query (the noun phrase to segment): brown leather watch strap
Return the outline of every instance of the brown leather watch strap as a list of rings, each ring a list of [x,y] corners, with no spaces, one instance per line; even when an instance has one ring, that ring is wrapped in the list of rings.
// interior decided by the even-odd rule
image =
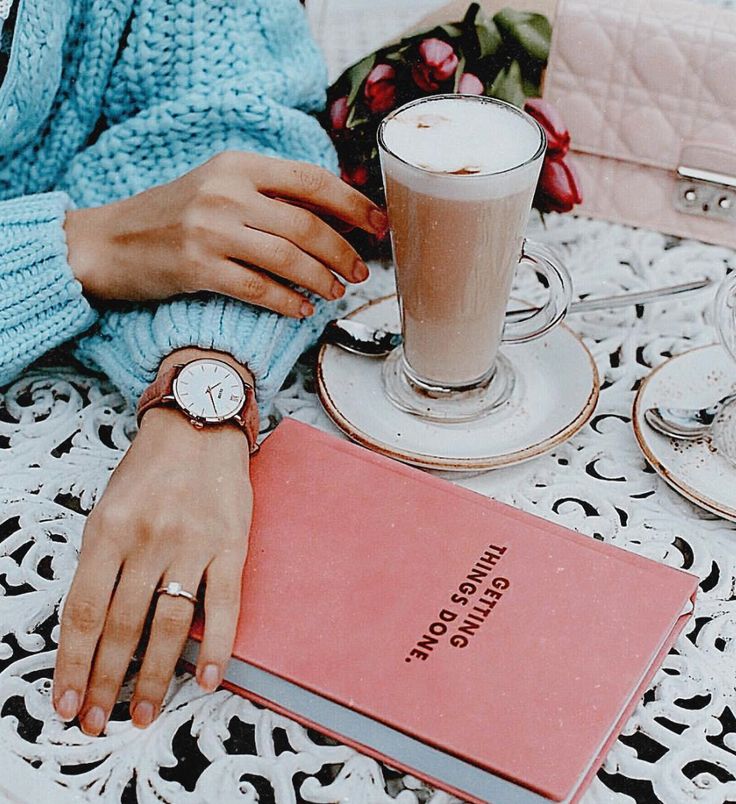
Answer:
[[[178,364],[171,366],[159,375],[145,390],[141,396],[138,403],[136,412],[138,425],[140,426],[144,413],[150,408],[166,404],[165,397],[173,394],[173,381],[183,366],[182,364]]]
[[[194,420],[187,411],[179,407],[173,398],[173,384],[176,377],[185,364],[175,364],[166,369],[149,385],[139,399],[136,414],[139,427],[146,411],[153,407],[165,405],[172,405],[178,409],[185,415]],[[243,430],[248,441],[250,454],[255,454],[259,448],[257,440],[259,432],[260,420],[253,386],[241,379],[245,388],[246,400],[242,408],[237,416],[222,423],[231,422]]]
[[[257,440],[260,428],[260,417],[253,386],[244,380],[243,382],[246,392],[246,400],[244,405],[239,414],[242,424],[235,419],[235,423],[242,427],[246,435],[249,445],[251,455],[257,453],[260,447]]]

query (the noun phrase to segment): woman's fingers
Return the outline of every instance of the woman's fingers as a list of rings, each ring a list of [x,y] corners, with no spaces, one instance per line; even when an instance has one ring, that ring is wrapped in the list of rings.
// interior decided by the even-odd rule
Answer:
[[[344,285],[320,262],[287,239],[255,229],[240,226],[237,231],[231,232],[231,244],[227,256],[252,264],[273,274],[314,292],[330,300],[340,298],[345,292]]]
[[[183,597],[162,593],[157,596],[150,635],[142,666],[139,673],[130,707],[133,724],[142,728],[148,726],[157,715],[185,643],[193,619],[194,603]],[[164,575],[160,586],[165,586],[173,581],[180,583],[183,590],[196,594],[204,567],[195,571],[190,564],[178,563],[171,566]]]
[[[312,256],[323,265],[351,282],[361,282],[368,277],[368,268],[353,247],[329,225],[312,212],[285,201],[263,197],[263,202],[247,210],[247,224],[256,229],[274,234],[289,241],[304,252]],[[327,289],[325,277],[322,289]],[[311,288],[321,293],[320,288]]]
[[[124,566],[109,608],[102,635],[99,642],[83,705],[80,714],[81,730],[90,735],[98,735],[103,731],[116,700],[126,672],[141,635],[154,590],[161,574],[160,569],[139,563]]]
[[[231,261],[225,260],[210,267],[210,274],[206,289],[259,306],[293,318],[303,318],[313,314],[314,306],[305,296],[255,269],[239,265]]]
[[[254,182],[257,189],[267,195],[290,198],[300,201],[306,201],[333,216],[348,223],[380,236],[384,235],[388,224],[385,213],[365,196],[325,169],[308,163],[274,159],[269,159],[264,169],[254,176]]]
[[[95,539],[91,529],[95,526],[90,518],[85,530],[85,539],[77,570],[63,610],[59,644],[54,675],[53,701],[58,714],[65,720],[71,720],[78,714],[83,702],[94,655],[105,621],[109,602],[119,573],[120,563],[116,555],[105,548],[100,539]]]
[[[206,572],[205,615],[205,628],[197,665],[196,676],[201,687],[207,691],[213,691],[221,682],[226,665],[230,658],[240,610],[242,565],[227,556],[223,556],[212,561]]]

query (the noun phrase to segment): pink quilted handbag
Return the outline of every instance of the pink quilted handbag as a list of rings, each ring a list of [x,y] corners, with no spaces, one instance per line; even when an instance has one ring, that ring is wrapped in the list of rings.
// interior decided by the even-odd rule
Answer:
[[[553,40],[543,96],[558,107],[571,132],[575,165],[580,173],[584,202],[577,210],[583,214],[736,248],[736,12],[678,0],[560,0],[553,29]]]

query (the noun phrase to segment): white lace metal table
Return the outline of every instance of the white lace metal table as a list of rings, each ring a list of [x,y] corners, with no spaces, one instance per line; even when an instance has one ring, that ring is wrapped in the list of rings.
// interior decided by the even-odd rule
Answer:
[[[130,726],[125,701],[117,707],[105,736],[88,738],[74,724],[64,724],[51,713],[50,686],[58,634],[57,611],[75,569],[84,520],[134,433],[133,416],[109,384],[69,367],[48,366],[30,370],[0,397],[0,582],[3,592],[0,598],[0,758],[21,757],[40,774],[85,799],[112,802],[370,802],[450,802],[450,798],[230,693],[203,694],[187,673],[173,682],[161,717],[144,733]],[[605,382],[598,409],[587,427],[555,452],[514,468],[460,479],[464,485],[618,546],[700,575],[701,583],[694,620],[678,640],[584,798],[583,802],[699,802],[713,804],[736,800],[736,527],[703,513],[670,490],[646,464],[634,440],[629,418],[634,392],[642,377],[669,355],[715,341],[709,318],[710,292],[677,301],[577,317],[570,323],[587,338]],[[717,280],[736,265],[736,255],[728,250],[607,224],[552,216],[545,227],[533,222],[534,236],[560,248],[571,267],[578,295],[620,292],[680,282],[703,275]],[[277,411],[332,430],[314,395],[309,358],[304,358],[277,399]],[[393,290],[390,271],[377,266],[369,283],[342,303],[344,308]]]

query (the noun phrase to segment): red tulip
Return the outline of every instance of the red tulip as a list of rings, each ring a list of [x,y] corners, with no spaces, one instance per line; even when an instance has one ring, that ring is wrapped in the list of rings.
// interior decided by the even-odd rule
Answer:
[[[429,92],[439,89],[441,83],[446,81],[454,75],[458,64],[458,58],[453,49],[448,43],[436,38],[430,38],[422,41],[419,47],[419,54],[420,60],[412,69],[412,76],[416,84],[423,90]]]
[[[367,105],[371,113],[380,114],[386,113],[394,107],[396,100],[395,69],[387,64],[378,64],[371,71],[366,80],[364,94]]]
[[[534,206],[542,212],[569,212],[577,204],[582,203],[582,196],[578,178],[572,165],[562,158],[553,158],[548,155],[544,161],[534,200]]]
[[[478,77],[471,73],[466,72],[462,76],[458,85],[458,92],[464,94],[471,94],[480,95],[484,94],[484,85]]]
[[[526,101],[524,108],[529,114],[537,120],[544,129],[547,135],[547,149],[549,154],[558,157],[562,157],[568,152],[570,141],[570,135],[557,109],[551,104],[541,98],[533,98]]]
[[[362,164],[347,166],[341,166],[341,176],[342,180],[354,187],[364,186],[369,181],[369,172],[366,166]]]
[[[339,131],[344,129],[349,115],[349,108],[347,95],[334,100],[331,105],[329,111],[331,126],[334,131]]]

